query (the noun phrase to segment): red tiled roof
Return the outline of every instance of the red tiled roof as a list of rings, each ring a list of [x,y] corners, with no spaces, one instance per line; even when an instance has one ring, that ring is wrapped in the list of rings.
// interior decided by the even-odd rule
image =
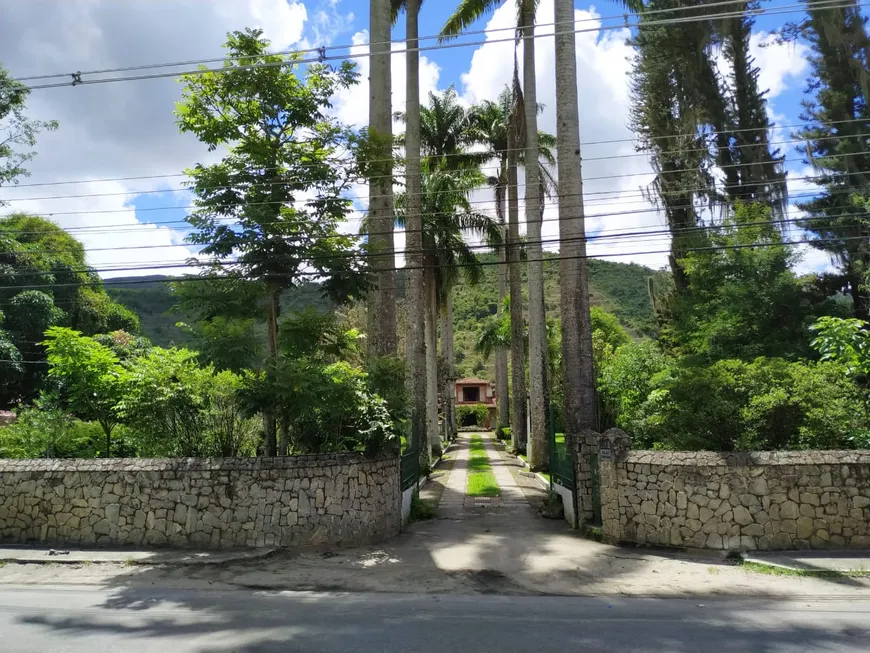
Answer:
[[[470,384],[479,385],[484,384],[488,385],[490,382],[487,380],[482,379],[473,377],[466,377],[468,378],[463,378],[456,381],[456,385],[463,384]]]

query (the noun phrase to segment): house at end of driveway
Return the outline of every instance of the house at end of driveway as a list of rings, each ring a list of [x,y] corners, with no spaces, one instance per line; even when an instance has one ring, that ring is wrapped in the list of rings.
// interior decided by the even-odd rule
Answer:
[[[456,406],[483,404],[487,407],[487,416],[483,427],[490,430],[496,422],[497,398],[495,394],[494,384],[487,380],[475,377],[459,378],[455,383],[455,390]]]

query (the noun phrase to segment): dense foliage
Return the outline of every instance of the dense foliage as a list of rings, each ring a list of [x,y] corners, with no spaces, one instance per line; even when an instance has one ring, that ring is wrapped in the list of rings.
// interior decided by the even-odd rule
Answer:
[[[42,343],[46,330],[54,326],[68,326],[90,335],[118,330],[139,333],[139,318],[127,308],[113,301],[104,291],[99,277],[87,264],[83,245],[58,226],[44,218],[23,214],[13,214],[0,220],[0,309],[4,318],[0,323],[0,346],[6,354],[0,358],[0,407],[14,406],[17,402],[33,400],[46,379],[46,352]]]
[[[372,180],[371,135],[360,139],[335,118],[331,98],[358,82],[354,65],[304,65],[297,57],[274,54],[259,30],[229,33],[224,68],[183,75],[183,98],[176,108],[177,126],[220,155],[187,171],[195,198],[188,240],[199,248],[208,270],[195,278],[100,281],[79,241],[44,217],[15,213],[0,219],[0,408],[17,407],[18,421],[0,430],[0,455],[16,457],[110,456],[233,456],[397,450],[425,413],[430,445],[436,404],[445,412],[446,430],[487,421],[486,405],[450,408],[454,376],[494,376],[493,355],[513,347],[511,384],[520,389],[528,373],[529,339],[528,298],[512,274],[511,305],[499,283],[501,252],[485,253],[469,237],[495,249],[504,242],[504,217],[519,214],[518,187],[508,169],[524,162],[507,143],[519,137],[520,78],[498,101],[466,107],[453,89],[432,95],[421,110],[419,196],[397,184],[385,215],[400,225],[422,207],[418,276],[395,274],[398,297],[418,308],[399,312],[399,327],[425,325],[425,363],[406,365],[409,343],[398,338],[398,356],[365,356],[365,334],[396,327],[359,308],[371,285],[371,239],[363,243],[344,228],[353,210],[348,187]],[[865,19],[855,1],[835,8],[808,3],[806,16],[779,35],[810,44],[810,74],[798,140],[819,192],[799,203],[800,218],[790,218],[783,156],[770,140],[771,117],[750,50],[755,2],[726,20],[704,12],[691,21],[658,21],[658,13],[700,8],[695,0],[650,0],[632,36],[631,125],[656,174],[646,191],[661,213],[670,235],[669,272],[602,260],[588,260],[589,288],[569,286],[555,251],[543,254],[543,320],[535,309],[532,331],[545,338],[547,388],[534,394],[540,436],[540,406],[550,403],[556,431],[566,430],[564,377],[582,363],[594,371],[598,395],[596,428],[624,428],[640,447],[701,450],[843,448],[870,447],[870,241],[867,134],[870,124],[869,39]],[[27,92],[0,68],[0,132],[0,185],[15,183],[26,171],[37,133],[56,125],[29,120],[24,111]],[[560,292],[590,300],[591,338],[580,353],[572,351],[576,314],[560,323]],[[796,233],[832,256],[833,272],[797,277]],[[544,193],[555,193],[553,136],[537,135]],[[488,187],[494,191],[495,215],[480,209],[472,194]],[[409,166],[408,161],[380,160],[379,170]],[[590,397],[582,425],[593,422]],[[516,410],[515,437],[525,422]],[[410,133],[390,145],[412,144]],[[539,244],[526,242],[526,259]],[[528,289],[527,262],[520,276]]]

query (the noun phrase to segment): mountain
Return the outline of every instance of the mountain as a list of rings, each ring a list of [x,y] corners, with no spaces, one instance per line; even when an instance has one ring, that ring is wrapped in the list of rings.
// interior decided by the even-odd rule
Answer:
[[[142,333],[155,344],[161,346],[182,345],[189,343],[191,339],[186,332],[175,325],[178,321],[183,321],[184,317],[174,310],[175,300],[170,290],[170,282],[177,281],[177,277],[169,277],[161,275],[137,277],[121,277],[104,280],[103,285],[108,295],[114,300],[138,314],[140,318]]]
[[[666,274],[640,265],[596,259],[589,259],[591,302],[614,314],[633,336],[638,337],[655,333],[654,313],[648,292],[648,278]],[[455,289],[454,304],[455,344],[457,366],[460,376],[493,375],[493,359],[484,362],[474,349],[483,320],[496,313],[498,297],[496,257],[490,253],[479,256],[482,266],[482,281],[473,286],[463,277]],[[169,285],[178,278],[161,276],[108,279],[104,283],[105,291],[116,301],[128,307],[140,316],[143,334],[159,346],[183,345],[191,341],[187,333],[174,325],[186,317],[174,309],[175,301]],[[307,307],[329,309],[329,303],[322,298],[316,284],[308,284],[284,294],[281,308],[286,312]],[[557,254],[547,254],[544,270],[545,301],[548,318],[559,318],[559,275]],[[400,272],[397,280],[398,294],[401,300],[404,287],[403,276]]]
[[[668,274],[644,266],[599,259],[588,259],[591,303],[615,315],[626,329],[635,337],[654,334],[656,328],[653,309],[648,290],[648,278]],[[463,278],[455,289],[454,312],[456,363],[460,376],[483,375],[493,379],[494,365],[492,358],[485,362],[474,350],[482,322],[497,311],[498,294],[496,257],[492,253],[479,256],[483,269],[483,280],[474,287]],[[558,318],[560,311],[558,253],[545,253],[544,274],[545,307],[548,318]],[[526,277],[523,271],[524,290]]]

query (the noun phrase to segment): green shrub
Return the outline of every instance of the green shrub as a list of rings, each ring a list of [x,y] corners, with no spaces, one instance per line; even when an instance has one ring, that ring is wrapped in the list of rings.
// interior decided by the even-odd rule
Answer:
[[[370,453],[398,449],[401,441],[388,411],[385,401],[367,387],[367,375],[362,369],[343,361],[326,364],[320,360],[307,357],[295,360],[284,360],[274,378],[264,374],[248,373],[245,378],[245,398],[250,408],[256,412],[268,407],[278,412],[289,425],[291,451],[295,453],[319,453],[323,452],[364,450]]]
[[[461,426],[469,427],[470,426],[478,426],[482,427],[486,422],[488,411],[488,407],[483,404],[476,404],[468,406],[457,406],[457,423]]]
[[[750,363],[737,360],[724,360],[705,367],[676,367],[667,369],[652,377],[650,394],[633,414],[629,429],[641,446],[685,450],[710,450],[833,449],[858,447],[865,437],[869,420],[865,392],[849,380],[842,366],[832,363],[791,362],[775,358],[759,358]]]
[[[150,456],[187,457],[227,457],[255,455],[260,431],[260,421],[246,416],[237,396],[242,387],[242,378],[230,371],[215,373],[213,366],[199,367],[196,352],[183,349],[152,348],[148,354],[131,362],[125,379],[123,395],[119,410],[126,424],[132,429],[142,454]]]
[[[636,343],[631,343],[620,346],[608,357],[602,360],[598,368],[597,388],[599,392],[599,420],[603,430],[614,425],[631,433],[636,433],[642,429],[640,423],[644,418],[641,409],[652,391],[652,380],[666,369],[671,362],[659,349],[655,343],[649,340]]]
[[[431,503],[424,500],[415,492],[412,497],[409,520],[409,523],[413,523],[433,519],[438,516],[437,510]]]
[[[98,423],[79,420],[60,409],[56,399],[52,397],[40,396],[32,406],[19,407],[17,420],[4,428],[0,428],[0,458],[94,458],[103,455],[105,442],[103,429]],[[115,430],[115,441],[113,445],[113,454],[119,456],[135,455],[135,451],[129,445],[126,432],[121,426]]]
[[[367,384],[370,390],[384,399],[389,413],[395,422],[401,422],[409,417],[409,400],[405,378],[406,373],[404,360],[396,356],[370,357],[366,362]]]

